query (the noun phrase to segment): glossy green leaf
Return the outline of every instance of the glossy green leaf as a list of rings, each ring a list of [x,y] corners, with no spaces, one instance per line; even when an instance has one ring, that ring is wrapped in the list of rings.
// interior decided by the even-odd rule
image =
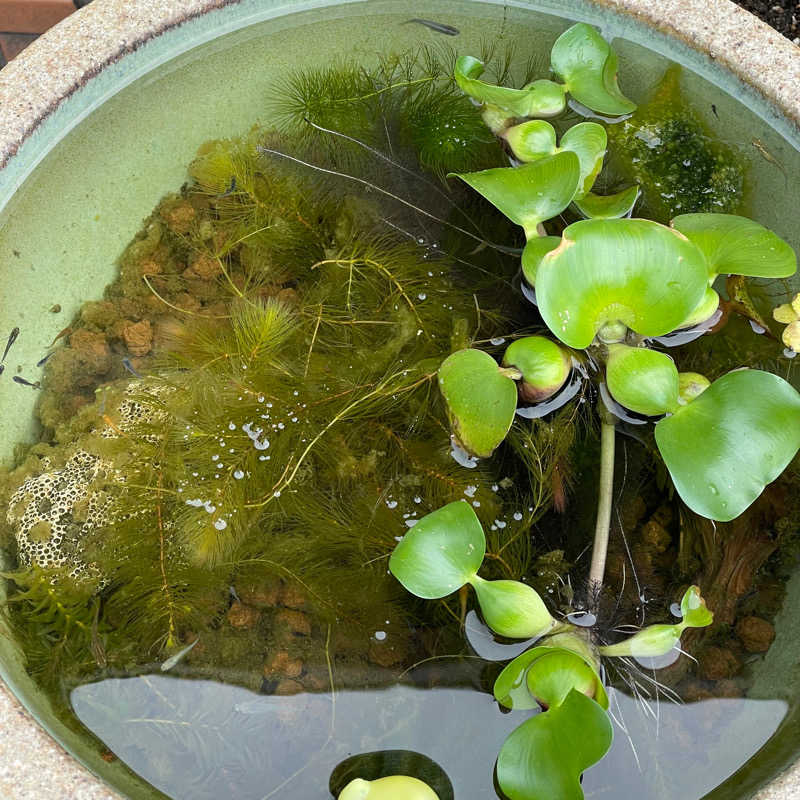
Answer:
[[[561,238],[554,236],[544,236],[540,237],[534,237],[528,240],[522,253],[521,262],[523,274],[525,279],[531,286],[535,285],[536,274],[540,263],[544,255],[558,247],[561,242]]]
[[[660,415],[676,409],[679,403],[679,376],[673,360],[667,354],[646,348],[631,347],[620,344],[610,345],[606,369],[606,380],[608,389],[614,399],[623,406],[637,413],[652,416]]]
[[[592,122],[580,123],[569,128],[562,137],[560,145],[556,146],[556,132],[552,125],[541,120],[532,120],[513,126],[505,131],[504,136],[517,159],[523,162],[530,162],[560,152],[574,152],[579,160],[580,177],[576,193],[579,197],[589,191],[602,167],[607,145],[607,135],[603,126]]]
[[[426,599],[441,598],[459,589],[474,577],[482,562],[485,554],[485,536],[481,525],[472,507],[464,501],[455,501],[425,516],[410,529],[396,546],[389,560],[389,569],[408,591],[417,596]]]
[[[673,625],[658,624],[645,627],[632,636],[615,644],[598,648],[603,656],[618,657],[627,656],[640,657],[659,657],[668,653],[679,644],[681,633],[688,628],[699,628],[709,626],[713,621],[713,614],[707,607],[698,587],[692,585],[684,594],[681,604],[682,619],[680,623]]]
[[[701,594],[699,587],[693,585],[688,588],[681,601],[682,624],[686,627],[692,627],[696,628],[709,626],[713,621],[713,613],[708,609],[705,601]]]
[[[617,83],[617,56],[611,47],[593,27],[584,23],[578,23],[566,30],[554,43],[551,53],[551,66],[556,75],[562,79],[571,95],[579,102],[596,112],[615,116],[630,113],[636,109],[636,105],[622,94]]]
[[[686,320],[681,324],[680,328],[686,328],[691,327],[707,320],[717,311],[720,299],[716,291],[709,286],[706,290],[700,304],[694,309]]]
[[[727,214],[707,213],[678,215],[670,224],[690,239],[707,257],[710,279],[721,273],[770,278],[788,277],[796,271],[796,256],[792,248],[774,233],[758,223],[745,217]]]
[[[522,162],[530,162],[554,154],[557,149],[556,132],[552,125],[542,120],[530,120],[510,127],[504,133],[504,137],[510,146],[515,157]]]
[[[515,223],[523,227],[528,238],[537,236],[536,225],[557,215],[569,205],[578,185],[580,168],[577,156],[571,152],[561,152],[554,155],[515,167],[495,168],[477,172],[459,174],[451,173],[448,177],[459,177],[484,197]]]
[[[691,402],[681,407],[671,416],[659,421],[655,429],[656,442],[681,498],[696,513],[715,520],[728,521],[738,516],[760,495],[766,485],[778,477],[800,448],[800,395],[792,386],[778,376],[758,370],[740,370],[725,374]]]
[[[683,405],[687,404],[698,397],[704,391],[710,386],[710,381],[704,376],[698,373],[690,372],[681,372],[679,375],[679,403]]]
[[[457,84],[466,94],[482,104],[490,104],[519,117],[554,116],[564,111],[566,101],[564,88],[552,81],[543,79],[532,82],[521,89],[497,86],[478,80],[485,70],[482,62],[472,56],[461,56],[456,61],[454,75]]]
[[[544,321],[555,335],[570,347],[581,349],[588,347],[598,330],[606,324],[620,322],[646,337],[665,335],[682,323],[699,303],[707,286],[707,267],[702,253],[684,237],[667,227],[651,221],[639,219],[612,219],[608,220],[586,220],[575,223],[564,229],[561,246],[543,256],[536,272],[537,302]]]
[[[633,186],[612,195],[598,195],[588,191],[584,196],[574,198],[573,203],[584,216],[591,219],[611,219],[624,217],[630,213],[634,207],[640,194],[639,186]]]
[[[503,365],[514,367],[522,373],[522,379],[518,388],[520,397],[527,402],[535,403],[547,399],[561,388],[567,379],[572,367],[571,355],[563,348],[548,338],[540,336],[529,336],[516,340],[506,349],[503,359]]]
[[[561,649],[557,649],[533,661],[526,673],[526,682],[528,690],[544,709],[560,705],[572,690],[578,691],[591,698],[595,690],[595,671],[575,654]]]
[[[576,196],[581,197],[591,189],[602,166],[607,146],[607,135],[604,127],[598,123],[590,122],[581,122],[568,129],[561,138],[558,150],[565,151],[572,151],[578,156],[580,167],[580,177],[579,186]]]
[[[477,457],[488,457],[505,437],[513,421],[517,402],[517,390],[514,381],[502,374],[493,358],[483,351],[468,349],[453,353],[442,364],[438,372],[439,386],[445,401],[454,437],[463,449]]]
[[[581,774],[605,755],[611,745],[613,733],[609,715],[597,703],[574,689],[561,704],[530,718],[509,735],[502,747],[497,760],[497,776],[500,787],[510,800],[584,800],[580,782]]]
[[[582,638],[571,633],[560,633],[546,638],[546,644],[534,647],[524,652],[507,664],[496,680],[493,689],[494,696],[501,705],[516,710],[534,709],[539,705],[528,689],[526,678],[528,669],[534,661],[547,653],[555,651],[567,651],[577,656],[592,669],[595,678],[594,699],[604,708],[608,708],[608,699],[605,689],[598,673],[593,653]]]
[[[501,636],[524,639],[542,635],[551,629],[555,624],[542,599],[532,587],[519,581],[507,580],[487,581],[474,574],[469,580],[475,590],[484,620],[493,631]]]

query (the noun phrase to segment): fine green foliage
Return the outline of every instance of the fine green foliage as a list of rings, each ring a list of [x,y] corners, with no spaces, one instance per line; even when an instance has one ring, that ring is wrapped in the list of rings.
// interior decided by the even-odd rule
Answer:
[[[609,348],[609,353],[606,365],[606,378],[608,389],[615,400],[627,408],[640,414],[654,416],[674,411],[678,407],[679,397],[679,376],[673,360],[666,354],[645,348],[635,348],[619,344],[611,344]]]
[[[551,53],[551,65],[553,70],[564,82],[567,89],[575,99],[592,110],[603,114],[614,115],[628,114],[636,110],[636,105],[622,94],[618,86],[617,73],[617,55],[611,47],[593,27],[579,22],[567,29],[554,43]]]
[[[516,405],[516,389],[512,380],[500,372],[498,365],[489,355],[479,350],[470,349],[458,351],[449,356],[441,365],[438,372],[438,384],[444,398],[454,437],[463,449],[478,457],[488,457],[505,437],[513,421]]]
[[[728,214],[686,214],[673,218],[671,226],[682,233],[702,251],[706,258],[709,270],[709,283],[720,273],[767,278],[782,278],[790,276],[797,270],[797,259],[793,249],[777,235],[758,223],[744,217]]]
[[[499,753],[497,764],[497,776],[504,793],[512,800],[582,800],[583,794],[580,783],[581,773],[605,755],[611,745],[613,733],[610,720],[605,710],[593,700],[573,688],[562,703],[527,720],[506,739]]]
[[[647,220],[621,220],[589,220],[573,223],[564,230],[561,246],[543,256],[536,274],[537,299],[543,319],[553,333],[567,345],[577,348],[587,348],[603,325],[620,321],[633,330],[645,336],[659,336],[671,331],[683,322],[700,301],[707,285],[707,270],[705,260],[698,249],[671,229]]]
[[[765,486],[780,475],[800,448],[800,394],[780,377],[758,370],[742,370],[729,373],[716,381],[693,401],[677,410],[673,415],[658,422],[655,431],[657,444],[682,499],[695,512],[711,519],[729,521],[740,515],[761,493]]]

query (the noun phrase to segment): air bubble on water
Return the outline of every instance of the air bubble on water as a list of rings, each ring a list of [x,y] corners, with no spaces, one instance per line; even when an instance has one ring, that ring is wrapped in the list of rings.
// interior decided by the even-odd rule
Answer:
[[[420,496],[416,496],[413,498],[413,502],[416,504],[417,504],[421,503],[422,499]]]
[[[374,635],[374,638],[378,641],[383,641],[386,639],[387,635],[385,631],[376,631]]]
[[[214,526],[219,532],[227,528],[227,523],[224,519],[219,519],[214,522]]]
[[[683,616],[680,604],[674,601],[670,606],[669,610],[672,615],[677,618],[682,618]]]
[[[411,528],[419,522],[419,520],[417,519],[406,519],[405,521],[405,525],[409,528]]]
[[[796,357],[797,353],[796,351],[790,348],[785,348],[783,352],[783,355],[787,358],[788,358],[792,359]]]
[[[477,508],[481,506],[481,505],[480,501],[474,500],[472,503],[473,506]]]
[[[761,334],[765,333],[765,328],[758,324],[758,323],[751,319],[749,322],[751,328],[752,328],[753,332],[757,334]]]
[[[235,423],[231,422],[230,422],[228,426],[229,430],[234,431],[232,430],[236,430],[237,427]]]
[[[390,509],[392,509],[396,508],[398,504],[398,500],[387,500],[386,502],[386,506]]]
[[[214,454],[211,458],[212,461],[216,461],[219,459],[219,455],[218,454]]]
[[[470,469],[477,467],[478,459],[468,453],[456,443],[454,437],[451,436],[451,447],[450,456],[461,466]]]
[[[240,480],[243,478],[245,473],[241,470],[238,470],[234,471],[233,476],[235,479]]]
[[[420,301],[424,301],[427,297],[428,296],[424,293],[419,293],[417,296]]]
[[[521,521],[524,515],[520,512],[515,512],[513,515],[513,519],[516,521]]]
[[[591,627],[595,625],[597,620],[596,616],[589,612],[581,611],[577,611],[567,615],[567,620],[578,627]]]
[[[499,520],[495,520],[494,523],[497,527],[497,528],[502,530],[503,529],[507,526],[507,523],[503,521]]]
[[[495,337],[490,339],[490,344],[494,346],[498,346],[504,344],[506,340],[505,339],[504,337]]]
[[[463,494],[470,498],[474,497],[474,496],[478,488],[476,485],[468,485],[464,490]]]

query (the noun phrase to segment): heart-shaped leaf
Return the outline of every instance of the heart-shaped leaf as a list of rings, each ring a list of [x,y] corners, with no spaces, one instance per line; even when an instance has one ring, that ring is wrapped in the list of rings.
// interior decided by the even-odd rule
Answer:
[[[679,403],[679,376],[673,360],[666,354],[646,348],[630,347],[619,343],[609,346],[609,355],[606,366],[606,380],[608,389],[614,399],[626,408],[643,415],[654,416],[675,410]]]
[[[538,593],[529,585],[513,580],[501,580],[487,581],[474,574],[469,580],[475,590],[484,620],[493,631],[501,636],[524,639],[542,635],[551,629],[556,624]]]
[[[461,90],[481,104],[489,104],[519,117],[552,116],[559,114],[565,109],[565,88],[549,80],[537,80],[520,89],[496,86],[477,79],[484,73],[484,63],[471,56],[462,56],[457,59],[454,70],[454,77]]]
[[[516,710],[523,710],[537,707],[538,703],[528,689],[526,679],[528,669],[532,663],[546,653],[556,651],[569,652],[578,657],[592,669],[595,678],[594,699],[604,708],[608,708],[608,699],[605,689],[598,673],[594,655],[583,639],[570,633],[561,633],[547,637],[546,644],[534,647],[524,652],[508,663],[495,681],[493,692],[496,699],[503,706]]]
[[[584,23],[578,23],[566,30],[554,43],[551,53],[551,65],[553,70],[564,82],[568,91],[576,100],[596,112],[615,116],[630,113],[636,109],[636,105],[622,94],[617,83],[617,56],[611,47],[594,28]]]
[[[521,262],[523,274],[525,279],[531,286],[535,285],[536,274],[540,263],[544,255],[558,247],[561,242],[561,238],[554,236],[544,236],[540,237],[535,237],[528,240],[522,253]]]
[[[470,454],[477,457],[489,457],[497,446],[503,441],[513,421],[517,402],[517,390],[513,380],[501,373],[495,360],[483,351],[469,349],[455,352],[442,363],[438,373],[439,387],[445,401],[453,433],[460,446]]]
[[[564,229],[561,246],[543,256],[536,272],[537,302],[544,321],[555,335],[570,347],[583,349],[589,346],[598,330],[606,324],[620,322],[644,336],[653,337],[670,332],[682,323],[699,303],[707,286],[707,267],[702,253],[684,237],[668,227],[643,219],[580,220]]]
[[[612,726],[607,713],[596,702],[573,689],[562,703],[527,720],[506,739],[499,754],[497,764],[497,776],[500,787],[510,800],[584,800],[579,778],[587,768],[600,760],[609,749],[613,736]]]
[[[698,586],[692,585],[685,592],[680,605],[682,617],[682,624],[686,627],[705,627],[709,625],[713,622],[713,614],[708,608]]]
[[[794,457],[800,447],[800,394],[789,384],[778,376],[758,370],[740,370],[725,374],[688,404],[679,408],[673,415],[659,421],[655,429],[656,442],[681,498],[695,512],[710,519],[728,521],[740,515],[760,494],[768,483],[776,479]]]
[[[481,525],[472,507],[464,501],[455,501],[425,516],[410,529],[396,546],[389,560],[389,569],[408,591],[417,596],[426,599],[441,598],[459,589],[474,577],[482,562],[485,554],[485,536]]]
[[[572,368],[571,356],[566,350],[551,340],[541,336],[530,336],[516,340],[506,349],[503,360],[504,366],[516,367],[522,374],[522,380],[519,386],[520,397],[525,401],[531,403],[541,402],[551,396],[563,386]]]
[[[453,172],[447,177],[459,177],[489,201],[511,220],[524,228],[527,239],[538,235],[536,229],[538,223],[556,216],[569,205],[577,189],[580,173],[579,159],[573,152],[561,152],[554,155],[515,167],[495,168],[477,172],[458,174]]]
[[[573,202],[583,216],[592,219],[609,219],[625,217],[632,211],[640,195],[640,190],[638,186],[633,186],[612,195],[599,195],[589,192],[581,197],[576,197]]]
[[[736,215],[712,213],[683,214],[672,220],[671,225],[692,241],[707,257],[710,281],[719,273],[769,278],[788,277],[796,271],[796,256],[792,248],[774,233],[753,220]]]

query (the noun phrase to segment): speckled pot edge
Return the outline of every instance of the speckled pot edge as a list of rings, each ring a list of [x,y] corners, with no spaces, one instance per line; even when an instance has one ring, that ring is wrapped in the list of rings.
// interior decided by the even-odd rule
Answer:
[[[240,0],[96,0],[42,36],[0,72],[0,174],[23,145],[60,106],[63,101],[107,67],[169,29]],[[635,19],[709,57],[767,100],[788,120],[800,128],[800,49],[758,19],[726,0],[592,0],[596,5]],[[118,796],[66,755],[23,710],[0,682],[0,718],[2,722],[0,788],[9,800],[43,797],[41,786],[49,786],[50,796],[68,796],[77,800],[112,799]],[[800,797],[800,762],[759,793],[754,800],[792,800]],[[36,771],[38,779],[29,785],[25,771]],[[15,743],[27,742],[29,746],[20,752]]]

